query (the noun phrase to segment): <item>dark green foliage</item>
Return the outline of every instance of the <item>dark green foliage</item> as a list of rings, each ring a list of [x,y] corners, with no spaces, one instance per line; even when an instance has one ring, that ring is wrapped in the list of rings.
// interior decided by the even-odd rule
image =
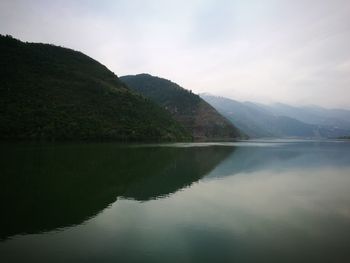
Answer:
[[[107,68],[91,58],[79,52],[64,48],[46,44],[24,43],[9,36],[0,36],[0,76],[1,80],[0,93],[0,139],[106,139],[129,140],[176,140],[190,138],[184,129],[172,119],[168,113],[150,101],[131,91]]]
[[[177,112],[183,114],[190,114],[197,108],[199,103],[201,100],[199,96],[191,92],[168,80],[152,76],[148,74],[141,74],[134,76],[124,76],[120,79],[130,87],[139,93],[156,102],[166,108],[173,113]]]
[[[231,123],[222,116],[212,107],[197,95],[188,90],[184,89],[178,85],[166,79],[156,77],[146,74],[140,74],[133,76],[124,76],[119,78],[124,82],[132,89],[155,102],[170,112],[174,118],[186,128],[196,140],[226,140],[241,137],[242,135],[238,129],[234,127]]]

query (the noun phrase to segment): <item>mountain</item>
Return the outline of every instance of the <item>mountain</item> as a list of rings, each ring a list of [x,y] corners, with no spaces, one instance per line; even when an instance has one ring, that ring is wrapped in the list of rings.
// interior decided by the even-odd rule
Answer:
[[[281,115],[290,117],[306,123],[324,126],[333,127],[350,130],[350,110],[340,109],[326,109],[321,107],[315,106],[308,106],[300,107],[292,106],[280,103],[275,103],[273,104],[264,106],[266,110],[276,115]]]
[[[215,108],[224,116],[235,124],[240,129],[250,137],[287,137],[310,138],[334,138],[346,135],[350,133],[346,128],[346,121],[337,120],[339,124],[342,124],[341,128],[338,126],[331,125],[331,122],[324,122],[320,121],[316,118],[312,118],[310,113],[309,116],[308,122],[302,121],[302,118],[297,118],[297,111],[303,117],[302,111],[303,109],[287,105],[283,107],[284,111],[282,111],[280,105],[277,108],[277,104],[271,106],[267,105],[249,102],[239,102],[228,98],[212,96],[207,94],[201,94],[201,97]],[[287,107],[289,109],[295,108],[294,114],[287,114]],[[304,117],[307,115],[305,111]]]
[[[132,91],[120,81],[118,77],[104,66],[98,62],[80,52],[52,45],[35,43],[25,43],[8,36],[0,36],[0,75],[1,79],[0,94],[0,139],[52,140],[61,139],[103,139],[128,140],[178,140],[191,138],[183,127],[173,120],[170,114],[157,105]]]
[[[211,140],[234,139],[242,136],[241,132],[232,124],[227,119],[222,116],[211,106],[197,95],[168,80],[146,74],[141,74],[137,75],[124,76],[119,78],[131,88],[137,92],[150,99],[168,111],[177,121],[183,125],[188,132],[190,132],[195,140]]]

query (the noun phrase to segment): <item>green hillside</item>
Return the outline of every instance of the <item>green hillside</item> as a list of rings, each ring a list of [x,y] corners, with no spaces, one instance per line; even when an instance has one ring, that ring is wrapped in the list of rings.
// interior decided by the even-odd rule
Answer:
[[[185,127],[188,132],[190,132],[195,140],[224,140],[238,138],[242,136],[239,130],[236,128],[227,120],[222,116],[211,106],[197,95],[188,90],[184,89],[175,83],[168,80],[156,77],[146,74],[138,74],[140,75],[124,76],[119,78],[131,88],[160,105],[170,112],[175,119]]]
[[[191,138],[183,127],[173,120],[170,114],[149,100],[128,89],[118,78],[115,74],[96,61],[80,52],[47,44],[25,43],[8,36],[0,36],[0,75],[1,79],[0,94],[0,139],[43,139],[47,140],[66,139],[104,139],[127,140],[180,140]]]

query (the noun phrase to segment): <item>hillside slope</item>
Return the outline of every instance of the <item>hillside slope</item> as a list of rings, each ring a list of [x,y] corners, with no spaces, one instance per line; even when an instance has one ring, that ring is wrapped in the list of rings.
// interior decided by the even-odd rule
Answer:
[[[188,90],[184,89],[178,85],[166,79],[156,77],[146,74],[124,76],[119,78],[131,88],[160,105],[170,112],[174,118],[186,128],[186,130],[190,132],[195,140],[221,140],[238,138],[242,136],[241,132],[225,118],[218,113],[215,109],[197,95]]]
[[[46,44],[30,43],[25,43],[8,36],[0,36],[0,76],[2,82],[0,88],[0,139],[43,139],[47,140],[64,139],[105,139],[128,140],[176,140],[190,138],[189,134],[165,111],[150,101],[128,89],[115,75],[104,66],[91,58],[79,52],[64,48]]]
[[[270,109],[269,106],[248,102],[240,102],[223,97],[219,97],[203,94],[200,96],[209,103],[228,119],[234,123],[240,129],[251,137],[287,137],[310,138],[335,138],[350,133],[347,130],[329,126],[303,122],[297,119],[281,114],[277,114]]]

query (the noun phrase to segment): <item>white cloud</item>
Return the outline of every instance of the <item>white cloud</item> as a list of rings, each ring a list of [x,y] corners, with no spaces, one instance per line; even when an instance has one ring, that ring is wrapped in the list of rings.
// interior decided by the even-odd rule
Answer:
[[[5,0],[0,2],[0,33],[11,34],[25,41],[46,42],[73,48],[81,51],[98,60],[107,66],[118,75],[146,72],[168,78],[195,92],[209,92],[242,100],[271,101],[278,101],[296,104],[317,104],[330,107],[350,107],[349,74],[350,48],[350,2],[343,0],[304,0],[288,1],[284,0],[250,1],[212,1],[158,1],[154,0],[82,1]]]

